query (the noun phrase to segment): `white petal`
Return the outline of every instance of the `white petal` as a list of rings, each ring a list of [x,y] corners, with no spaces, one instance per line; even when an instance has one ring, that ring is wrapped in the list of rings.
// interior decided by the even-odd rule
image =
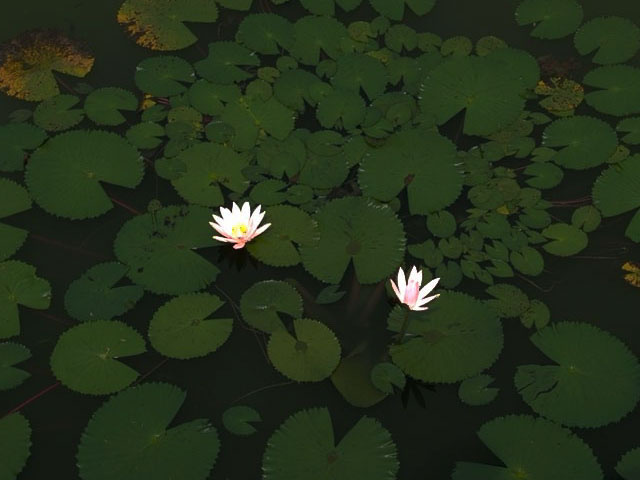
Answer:
[[[231,212],[234,217],[234,218],[238,218],[239,214],[240,216],[241,211],[237,204],[234,201],[232,204],[232,208]]]
[[[422,287],[419,293],[419,298],[421,298],[427,295],[433,290],[440,279],[441,278],[435,278]]]
[[[437,294],[432,296],[424,298],[419,298],[417,302],[416,301],[416,306],[422,306],[426,304],[439,297],[440,295],[441,294]]]
[[[407,283],[404,271],[400,266],[398,273],[397,280],[397,284],[399,291],[401,295],[401,301],[403,301]]]
[[[255,232],[253,236],[254,237],[259,235],[265,231],[265,230],[271,226],[271,223],[269,223],[262,226],[258,229]]]
[[[391,284],[394,292],[400,301],[402,301],[402,295],[401,295],[399,290],[395,283],[391,278],[390,280]]]
[[[251,213],[249,202],[245,202],[242,207],[241,211],[241,215],[242,223],[247,224],[248,224],[250,219]]]
[[[224,237],[215,236],[211,237],[219,241],[224,242],[228,242],[235,243],[235,241],[234,239],[230,239],[225,237]]]

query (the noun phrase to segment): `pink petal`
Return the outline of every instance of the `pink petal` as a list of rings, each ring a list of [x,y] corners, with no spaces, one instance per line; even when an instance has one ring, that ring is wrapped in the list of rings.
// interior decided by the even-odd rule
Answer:
[[[230,238],[224,237],[215,236],[211,237],[219,241],[224,242],[231,242],[231,243],[235,242],[235,240]]]
[[[409,282],[405,291],[404,298],[404,303],[410,306],[414,306],[418,298],[420,288],[420,284],[410,278]]]
[[[223,236],[227,237],[231,238],[230,237],[227,231],[225,231],[222,227],[217,224],[210,222],[208,223],[219,233]]]
[[[238,242],[232,247],[235,249],[241,249],[245,246],[245,242]]]
[[[402,302],[402,295],[401,295],[399,290],[395,283],[391,278],[390,280],[393,291],[394,291],[398,299]]]
[[[422,287],[419,294],[420,297],[423,297],[429,293],[433,290],[440,279],[441,278],[435,278]]]

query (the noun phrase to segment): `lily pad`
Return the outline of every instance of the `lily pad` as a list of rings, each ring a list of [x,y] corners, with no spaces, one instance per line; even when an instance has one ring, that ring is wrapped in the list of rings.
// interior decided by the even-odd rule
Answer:
[[[144,292],[143,288],[137,285],[115,286],[126,274],[128,270],[128,266],[115,262],[108,262],[93,266],[80,277],[70,284],[65,295],[65,307],[70,316],[80,321],[107,320],[120,316],[132,308],[140,299]]]
[[[25,263],[13,260],[0,263],[0,311],[0,338],[7,338],[20,334],[20,327],[18,305],[22,305],[31,308],[44,310],[49,308],[51,297],[51,288],[49,282],[37,276],[35,267]]]
[[[359,93],[361,87],[370,101],[381,95],[384,91],[387,83],[387,72],[383,64],[378,60],[368,55],[353,53],[341,56],[337,60],[337,71],[331,78],[331,83],[335,88],[352,91]]]
[[[340,46],[342,38],[348,37],[348,33],[346,27],[335,19],[328,17],[307,16],[297,20],[294,26],[294,36],[295,40],[290,50],[290,54],[300,62],[307,65],[318,65],[321,51],[331,58],[335,59],[339,57],[342,53]]]
[[[295,288],[284,281],[272,280],[266,280],[255,284],[245,291],[240,301],[240,310],[245,321],[251,326],[265,332],[270,333],[285,327],[279,312],[295,318],[300,318],[303,312],[301,296]]]
[[[636,145],[640,144],[640,117],[634,117],[632,118],[626,118],[622,120],[618,123],[616,127],[616,131],[626,133],[621,139],[625,143],[628,145]]]
[[[80,123],[84,117],[84,110],[77,108],[71,108],[79,104],[80,98],[74,95],[61,94],[44,100],[38,105],[34,111],[33,118],[35,124],[45,130],[55,132],[66,130]]]
[[[379,390],[387,394],[392,394],[395,387],[401,390],[405,388],[406,380],[404,373],[394,364],[387,362],[383,362],[375,365],[371,371],[371,383]]]
[[[616,472],[625,480],[637,480],[640,476],[640,446],[625,453],[619,461],[615,468]]]
[[[254,409],[250,407],[241,405],[228,408],[223,414],[222,421],[225,428],[230,432],[236,435],[247,436],[256,432],[256,428],[250,423],[262,421],[260,414]]]
[[[247,15],[240,24],[236,36],[236,40],[243,44],[249,49],[262,54],[279,54],[282,49],[289,50],[294,42],[294,30],[293,26],[286,18],[270,13],[255,14]]]
[[[466,404],[473,406],[485,405],[493,401],[496,397],[500,389],[488,386],[496,380],[491,376],[486,374],[482,374],[465,380],[460,385],[458,391],[459,398]]]
[[[214,246],[218,243],[212,238],[212,231],[208,225],[211,213],[205,207],[189,206],[169,206],[156,211],[137,216],[128,221],[119,232],[114,243],[114,251],[118,260],[130,267],[126,275],[134,282],[155,293],[176,294],[193,292],[204,288],[216,279],[219,269],[196,253],[197,249]]]
[[[286,329],[277,329],[272,332],[267,348],[269,358],[275,368],[287,377],[298,382],[313,381],[321,381],[330,376],[337,366],[340,360],[341,347],[334,333],[323,324],[317,321],[305,318],[298,318],[293,321],[295,336],[291,335]]]
[[[401,21],[405,14],[405,3],[416,15],[420,16],[424,15],[430,11],[436,3],[435,0],[369,0],[372,7],[380,14],[392,20]]]
[[[465,462],[457,462],[451,480],[476,480],[480,478],[494,479],[521,478],[541,479],[560,478],[564,480],[603,480],[603,474],[595,456],[587,444],[569,430],[544,419],[523,415],[510,415],[492,420],[482,425],[478,432],[479,439],[488,447],[504,466]]]
[[[205,419],[197,419],[168,428],[185,400],[186,393],[174,386],[164,383],[148,383],[128,389],[110,398],[93,414],[82,435],[77,455],[78,469],[83,480],[107,480],[117,478],[121,480],[139,480],[145,478],[164,480],[179,478],[183,480],[205,480],[214,466],[220,446],[216,429]]]
[[[349,263],[353,260],[357,278],[362,283],[375,283],[391,275],[401,263],[405,249],[405,238],[402,224],[389,207],[377,205],[362,197],[345,197],[328,202],[313,218],[318,222],[320,239],[312,245],[302,245],[299,250],[304,267],[317,278],[327,283],[336,284],[340,282]]]
[[[426,312],[409,312],[409,322],[407,330],[407,339],[404,343],[391,345],[390,352],[392,360],[408,375],[425,382],[436,383],[453,383],[476,375],[493,364],[497,359],[503,345],[502,326],[496,314],[488,307],[478,300],[462,293],[446,291],[437,300]],[[388,327],[391,331],[399,332],[403,323],[406,310],[397,305],[391,312],[388,319]]]
[[[0,204],[0,219],[8,217],[27,210],[31,208],[31,200],[26,189],[10,180],[5,178],[0,178],[0,197],[2,201]],[[28,235],[28,231],[4,223],[0,223],[0,261],[7,259],[17,251],[22,246]]]
[[[27,419],[21,413],[13,413],[0,418],[0,448],[3,454],[0,460],[0,470],[3,480],[11,480],[15,479],[25,466],[30,455],[31,441],[31,428]]]
[[[588,93],[585,98],[587,103],[599,112],[611,115],[622,116],[633,114],[640,112],[640,69],[625,65],[603,66],[587,73],[582,81],[586,85],[602,89]]]
[[[296,245],[300,247],[312,244],[318,240],[317,224],[306,212],[295,207],[284,205],[278,205],[270,208],[266,211],[265,223],[271,223],[271,227],[257,238],[247,245],[249,253],[267,265],[278,266],[292,266],[300,263],[300,257]]]
[[[143,353],[146,349],[144,339],[132,328],[121,322],[100,320],[86,323],[73,327],[61,335],[52,353],[50,362],[53,373],[64,385],[73,390],[84,394],[103,395],[116,392],[130,385],[138,376],[137,372],[117,359]]]
[[[218,9],[215,0],[125,0],[118,11],[117,16],[117,22],[124,26],[130,36],[135,40],[138,45],[154,50],[167,51],[183,49],[196,42],[197,38],[182,22],[193,22],[214,23],[218,17]]]
[[[331,418],[327,408],[316,408],[300,411],[292,415],[276,430],[267,443],[262,466],[264,480],[279,480],[292,479],[321,480],[329,478],[333,480],[352,480],[356,478],[371,480],[395,480],[399,466],[396,448],[390,434],[377,420],[364,416],[347,432],[336,446]]]
[[[53,30],[31,30],[23,33],[2,45],[0,49],[0,90],[11,96],[30,101],[40,101],[54,96],[60,93],[56,79],[53,74],[54,71],[77,77],[84,77],[92,68],[95,58],[78,42],[70,39],[61,33]]]
[[[542,234],[553,241],[543,245],[544,250],[554,255],[561,256],[569,256],[580,252],[588,245],[588,237],[583,231],[571,224],[559,223],[555,223],[543,229]]]
[[[514,384],[525,401],[538,413],[556,422],[570,426],[587,427],[599,427],[619,420],[633,409],[640,398],[640,364],[634,354],[618,339],[594,326],[584,323],[560,322],[542,329],[531,337],[532,342],[556,364],[552,365],[523,365],[517,368]]]
[[[138,107],[138,100],[130,91],[119,88],[111,87],[107,87],[94,90],[85,98],[84,108],[87,115],[95,124],[112,126],[119,125],[127,120],[119,111],[135,111]]]
[[[28,151],[32,151],[42,144],[47,137],[46,132],[42,129],[33,125],[24,123],[14,123],[0,126],[0,171],[6,172],[10,172],[23,170]]]
[[[640,47],[640,28],[628,19],[613,16],[595,18],[585,23],[576,33],[574,39],[575,47],[582,56],[597,51],[591,60],[598,64],[611,64],[624,62],[632,58]]]
[[[136,187],[143,178],[143,163],[136,149],[120,136],[104,131],[90,131],[78,130],[61,134],[51,139],[32,154],[25,173],[25,179],[32,197],[44,210],[55,215],[73,219],[81,219],[99,216],[111,209],[113,205],[111,200],[102,187],[102,183],[108,183],[130,188]]]
[[[581,24],[583,17],[583,10],[581,5],[574,0],[525,0],[517,7],[515,15],[518,25],[526,25],[533,24],[534,28],[531,32],[531,36],[538,38],[549,39],[555,39],[564,37],[574,32]]]
[[[26,379],[30,377],[30,373],[13,366],[31,358],[31,351],[26,347],[20,344],[5,342],[0,344],[0,391],[9,390],[18,386],[23,383]]]
[[[214,83],[221,84],[230,84],[248,79],[253,76],[243,69],[244,66],[254,67],[260,64],[259,58],[248,49],[236,43],[220,41],[211,43],[208,45],[208,56],[204,59],[195,63],[196,70],[200,76]]]
[[[188,90],[184,83],[193,83],[195,79],[195,74],[192,65],[182,58],[173,56],[163,55],[144,59],[140,62],[136,68],[134,80],[138,88],[148,94],[160,97],[168,97],[180,94]]]
[[[611,127],[603,121],[592,117],[582,116],[557,119],[546,128],[543,134],[543,146],[553,148],[564,147],[551,158],[555,163],[567,169],[585,169],[594,167],[606,162],[617,146],[617,136]]]

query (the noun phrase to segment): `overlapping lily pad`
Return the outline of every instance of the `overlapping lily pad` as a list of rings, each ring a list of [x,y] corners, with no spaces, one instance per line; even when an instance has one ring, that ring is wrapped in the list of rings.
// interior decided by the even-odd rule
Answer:
[[[129,267],[117,262],[106,262],[92,267],[81,276],[70,284],[65,295],[65,307],[70,316],[80,321],[107,320],[120,316],[133,307],[143,295],[144,289],[137,285],[126,285],[116,286],[126,274]]]
[[[603,475],[601,469],[589,446],[569,430],[544,419],[523,415],[512,415],[504,417],[499,417],[484,424],[478,431],[479,438],[488,447],[504,466],[465,462],[457,462],[451,480],[475,480],[479,478],[495,479],[518,478],[561,478],[565,480],[603,480]]]
[[[331,418],[327,408],[316,408],[298,412],[289,417],[274,433],[268,441],[262,464],[263,476],[264,480],[280,480],[304,478],[308,480],[320,480],[330,478],[334,480],[352,480],[356,477],[371,480],[394,480],[399,467],[396,448],[389,432],[377,421],[366,416],[361,418],[336,445]]]
[[[108,183],[130,188],[136,187],[143,178],[143,164],[136,149],[120,136],[104,131],[90,131],[78,130],[61,134],[49,140],[32,155],[26,169],[25,180],[33,199],[46,211],[55,215],[75,219],[81,219],[99,216],[112,208],[113,204],[100,183]]]
[[[146,93],[160,97],[177,95],[187,90],[186,84],[195,82],[195,74],[193,68],[190,63],[180,57],[164,55],[145,59],[139,63],[136,69],[134,80],[139,89]]]
[[[46,309],[50,306],[51,294],[51,288],[49,282],[37,276],[35,267],[25,263],[13,260],[0,263],[0,338],[7,338],[20,334],[20,325],[18,309],[18,305],[36,309]]]
[[[537,412],[552,420],[569,426],[596,427],[617,421],[633,409],[640,398],[640,364],[635,356],[622,342],[605,331],[585,323],[560,322],[542,329],[531,337],[533,343],[557,365],[525,365],[518,367],[515,378],[516,387],[527,403]]]
[[[144,339],[132,328],[121,322],[100,320],[79,325],[68,330],[61,335],[51,355],[51,368],[54,374],[64,385],[73,390],[84,394],[100,395],[113,393],[130,385],[137,378],[138,372],[116,359],[143,353],[146,349]]]
[[[640,446],[625,453],[615,467],[616,472],[625,480],[636,480],[640,475]]]
[[[197,419],[169,427],[185,399],[185,393],[175,386],[163,383],[148,383],[128,389],[110,398],[93,415],[82,435],[77,455],[78,469],[83,480],[106,480],[116,478],[123,480],[139,480],[143,478],[154,478],[160,480],[179,478],[183,480],[206,480],[216,460],[220,446],[216,429],[205,419]]]
[[[465,294],[447,291],[441,294],[426,312],[410,312],[407,333],[408,341],[390,346],[391,358],[406,374],[426,382],[439,383],[453,383],[475,375],[493,364],[502,350],[503,342],[502,326],[496,314],[481,302]],[[406,310],[398,305],[390,314],[388,320],[388,327],[391,331],[399,332],[403,323]]]
[[[233,322],[233,318],[208,318],[225,304],[219,297],[206,293],[177,296],[163,305],[156,311],[149,325],[149,339],[153,347],[163,355],[173,358],[185,359],[203,356],[215,351],[226,341],[231,333]]]
[[[208,224],[212,215],[206,208],[195,206],[168,206],[156,211],[137,216],[125,223],[115,239],[114,248],[117,259],[130,267],[126,274],[132,281],[155,293],[178,294],[191,292],[202,289],[215,280],[220,270],[200,255],[194,250],[218,245],[212,237],[212,231]]]
[[[198,38],[185,26],[184,22],[198,22],[211,23],[216,21],[218,17],[218,8],[214,0],[147,0],[125,0],[118,11],[117,16],[117,21],[126,28],[129,35],[135,40],[138,45],[155,50],[167,51],[182,49],[196,42]]]
[[[279,54],[281,48],[289,50],[294,40],[294,32],[293,25],[286,19],[278,15],[267,13],[255,14],[246,16],[240,24],[235,39],[242,43],[248,48],[259,53],[266,54]]]
[[[316,16],[308,16],[297,20],[294,26],[294,36],[295,40],[290,50],[291,55],[303,64],[312,65],[318,64],[321,52],[323,52],[331,58],[336,58],[340,56],[341,52],[341,39],[348,37],[347,30],[342,23],[333,18]]]
[[[42,129],[33,125],[25,123],[15,123],[0,126],[0,171],[9,172],[22,170],[23,169],[28,152],[37,148],[47,137],[46,132]]]
[[[25,188],[8,179],[0,178],[0,198],[3,200],[0,203],[0,219],[28,210],[31,206],[31,200],[28,193]],[[28,233],[26,230],[9,225],[4,223],[0,223],[0,261],[7,259],[19,249],[27,237]]]
[[[358,197],[346,197],[328,202],[313,218],[318,222],[320,239],[311,246],[300,246],[300,253],[304,267],[317,278],[327,283],[338,284],[352,259],[360,283],[374,283],[392,274],[400,264],[404,255],[405,245],[405,238],[402,224],[389,207],[376,204],[364,198]]]

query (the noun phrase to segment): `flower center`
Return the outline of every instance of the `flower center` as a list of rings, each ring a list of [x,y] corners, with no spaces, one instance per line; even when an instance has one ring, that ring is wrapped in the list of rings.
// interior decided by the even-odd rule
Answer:
[[[238,238],[243,236],[247,233],[248,229],[247,225],[243,223],[241,223],[234,225],[231,229],[231,233],[234,238]]]

